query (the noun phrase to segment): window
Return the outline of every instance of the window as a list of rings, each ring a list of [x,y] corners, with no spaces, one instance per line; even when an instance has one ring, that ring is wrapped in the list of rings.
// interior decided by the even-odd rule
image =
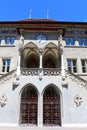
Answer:
[[[11,45],[13,45],[15,40],[15,37],[11,37],[10,42]]]
[[[87,60],[83,60],[85,59],[81,60],[82,69],[82,73],[86,73],[87,71]]]
[[[66,37],[65,40],[67,46],[74,46],[74,38],[72,37]]]
[[[73,73],[77,73],[77,67],[76,62],[77,62],[74,58],[73,60],[69,59],[67,61],[67,67],[69,71]]]
[[[8,59],[2,59],[3,66],[2,67],[2,72],[9,72],[10,70],[10,61],[12,60]]]
[[[6,37],[6,45],[10,45],[9,44],[13,45],[15,40],[15,37]]]
[[[2,38],[0,35],[0,43],[1,45]]]
[[[78,38],[79,46],[87,46],[87,39],[85,38],[79,38],[81,37]]]

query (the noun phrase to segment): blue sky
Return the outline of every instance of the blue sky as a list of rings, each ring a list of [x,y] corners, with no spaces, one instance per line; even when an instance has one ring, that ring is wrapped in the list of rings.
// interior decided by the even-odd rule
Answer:
[[[49,13],[49,18],[52,19],[60,21],[75,21],[86,22],[87,20],[87,0],[0,0],[0,21],[14,21],[23,19],[28,18],[29,18],[30,14],[29,13],[30,10],[32,10],[32,14],[31,17],[34,18],[47,18],[47,10],[50,10],[48,11]]]

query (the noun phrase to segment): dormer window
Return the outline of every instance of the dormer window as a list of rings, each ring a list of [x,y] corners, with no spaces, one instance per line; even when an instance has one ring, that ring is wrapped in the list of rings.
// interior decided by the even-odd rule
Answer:
[[[6,37],[6,45],[13,45],[15,40],[15,37],[11,36],[12,37],[8,36],[10,37]]]
[[[74,46],[74,38],[72,37],[67,37],[65,38],[66,46]]]
[[[2,39],[1,35],[0,38],[0,44],[1,46]]]
[[[87,39],[83,37],[84,38],[78,37],[79,46],[87,46]]]

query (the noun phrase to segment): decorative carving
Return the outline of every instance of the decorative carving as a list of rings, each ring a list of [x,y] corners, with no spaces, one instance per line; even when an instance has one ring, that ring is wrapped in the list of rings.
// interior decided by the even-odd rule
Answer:
[[[61,52],[62,51],[64,50],[63,39],[63,38],[61,34],[58,39],[58,46]]]
[[[24,37],[21,35],[19,43],[19,50],[23,48],[24,44]]]
[[[1,77],[0,78],[0,84],[4,84],[5,81],[7,81],[12,78],[16,77],[16,70],[14,70],[6,74]]]
[[[15,90],[19,85],[19,83],[17,82],[13,82],[13,85],[12,90]]]
[[[66,78],[70,77],[69,78],[73,81],[78,83],[76,84],[78,84],[86,88],[87,90],[87,81],[78,76],[74,75],[76,74],[70,73],[70,72],[66,70],[65,73],[66,71]]]
[[[78,95],[75,95],[74,100],[74,102],[76,106],[77,107],[81,106],[81,104],[83,101],[82,97]]]
[[[6,98],[8,97],[4,94],[0,96],[0,106],[3,107],[5,106],[8,98]]]

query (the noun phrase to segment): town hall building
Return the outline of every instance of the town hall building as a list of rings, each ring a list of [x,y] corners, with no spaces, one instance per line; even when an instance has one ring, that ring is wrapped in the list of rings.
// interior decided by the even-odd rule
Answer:
[[[0,22],[0,127],[39,127],[51,127],[49,126],[56,127],[87,127],[87,23],[81,22],[63,22],[50,19],[25,19],[18,21],[6,21]]]

